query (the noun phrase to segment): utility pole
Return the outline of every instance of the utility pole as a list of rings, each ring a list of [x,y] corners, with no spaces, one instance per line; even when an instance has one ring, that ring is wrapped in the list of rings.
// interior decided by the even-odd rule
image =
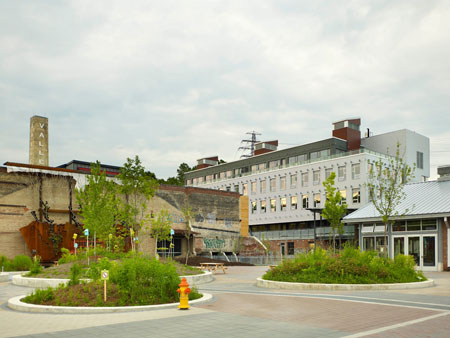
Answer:
[[[250,151],[248,152],[250,153],[241,155],[241,158],[248,158],[254,156],[255,144],[260,141],[258,141],[256,137],[261,134],[255,131],[250,131],[252,132],[248,132],[245,134],[251,135],[251,139],[245,139],[241,141],[241,146],[237,149],[239,150]]]

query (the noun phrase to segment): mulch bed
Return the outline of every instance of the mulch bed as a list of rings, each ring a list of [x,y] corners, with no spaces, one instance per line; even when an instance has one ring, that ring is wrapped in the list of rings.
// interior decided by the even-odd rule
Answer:
[[[189,257],[187,265],[194,266],[200,266],[200,263],[224,263],[225,266],[253,266],[253,264],[237,262],[229,262],[221,260],[217,260],[206,257],[198,256],[192,256],[194,257]],[[180,263],[185,264],[185,257],[176,257],[175,260]]]

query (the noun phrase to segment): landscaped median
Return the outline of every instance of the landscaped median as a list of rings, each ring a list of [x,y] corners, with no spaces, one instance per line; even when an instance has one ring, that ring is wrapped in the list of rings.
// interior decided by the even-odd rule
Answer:
[[[212,273],[204,273],[194,268],[183,266],[172,261],[162,261],[146,258],[136,254],[113,261],[105,257],[88,265],[79,260],[59,265],[48,271],[40,272],[40,278],[20,276],[14,276],[13,283],[24,286],[38,287],[32,294],[14,298],[9,301],[8,306],[17,310],[32,312],[91,313],[117,312],[164,308],[177,306],[179,298],[178,290],[180,282],[179,272],[186,272],[192,274],[184,277],[190,285],[189,299],[193,304],[208,301],[212,296],[199,294],[195,285],[212,280]],[[60,276],[65,278],[43,278],[42,274],[48,277]],[[89,279],[81,279],[81,277],[89,277]]]
[[[257,279],[257,287],[297,290],[392,290],[431,287],[435,281],[429,280],[420,271],[416,271],[414,267],[414,259],[410,256],[399,255],[394,259],[379,257],[376,251],[362,252],[356,248],[348,246],[336,254],[332,252],[317,248],[316,251],[298,255],[291,260],[287,260],[278,266],[272,268],[261,278]]]
[[[106,307],[91,307],[69,306],[51,306],[30,304],[20,301],[27,296],[23,295],[21,296],[14,297],[8,300],[8,307],[14,310],[23,312],[44,313],[86,314],[103,313],[133,312],[137,311],[154,310],[177,308],[180,302],[154,305],[132,306]],[[208,302],[214,297],[210,294],[204,293],[202,297],[195,300],[189,301],[189,305],[197,305]]]

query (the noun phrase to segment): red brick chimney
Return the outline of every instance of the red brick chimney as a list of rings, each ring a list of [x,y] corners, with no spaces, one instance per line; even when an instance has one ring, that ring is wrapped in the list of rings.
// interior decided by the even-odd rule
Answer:
[[[333,127],[332,136],[338,138],[346,140],[348,147],[348,151],[360,149],[361,141],[360,122],[361,124],[360,118],[355,119],[350,119],[338,121],[333,123]]]

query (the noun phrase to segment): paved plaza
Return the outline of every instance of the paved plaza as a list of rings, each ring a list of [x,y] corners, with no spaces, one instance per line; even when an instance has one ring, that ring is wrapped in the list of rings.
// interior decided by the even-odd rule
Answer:
[[[201,286],[202,291],[213,294],[214,298],[211,302],[193,307],[188,311],[173,309],[121,313],[76,315],[72,314],[52,314],[24,313],[11,310],[6,306],[7,300],[12,297],[30,292],[30,288],[19,287],[7,282],[0,283],[0,337],[185,337],[363,337],[448,337],[450,332],[450,272],[428,273],[428,277],[436,281],[437,286],[423,289],[387,291],[294,291],[256,288],[255,279],[263,274],[268,267],[230,267],[225,275],[220,273],[215,274],[215,281]]]

